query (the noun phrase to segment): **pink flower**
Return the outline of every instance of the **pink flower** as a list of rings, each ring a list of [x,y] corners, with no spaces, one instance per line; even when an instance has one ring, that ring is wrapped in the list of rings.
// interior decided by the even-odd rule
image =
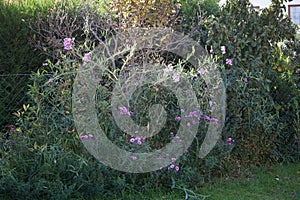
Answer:
[[[175,169],[177,171],[179,171],[180,168],[178,167],[180,166],[176,166]]]
[[[91,52],[87,53],[85,53],[83,59],[84,62],[88,62],[90,59]]]
[[[170,132],[170,136],[171,134],[173,137],[174,133],[175,132]]]
[[[200,68],[199,73],[202,75],[208,72],[207,70],[201,69]]]
[[[205,120],[210,121],[211,121],[211,118],[210,117],[205,115],[204,118]]]
[[[64,38],[64,43],[63,41],[64,47],[64,49],[68,51],[71,50],[72,50],[72,43],[74,42],[75,38]]]
[[[218,89],[219,87],[218,86],[214,86],[213,89]]]
[[[94,138],[94,136],[92,134],[88,134],[89,139],[90,138]]]
[[[130,111],[124,106],[119,108],[120,110],[120,114],[123,115],[127,115],[131,116],[133,113]]]
[[[133,160],[137,160],[137,157],[135,156],[131,156],[129,157]]]
[[[180,80],[180,75],[178,74],[174,74],[173,77],[172,77],[174,82],[179,82]]]
[[[81,135],[80,138],[81,140],[88,139],[90,137],[87,135]]]
[[[86,135],[81,135],[80,138],[81,140],[90,139],[88,138],[93,138],[95,137],[91,134],[84,134]]]
[[[213,102],[214,101],[209,101],[210,108],[211,106],[212,108]]]
[[[232,66],[233,64],[232,59],[226,59],[226,64]]]
[[[176,160],[176,158],[171,158],[171,162],[175,162]]]
[[[243,80],[246,84],[247,83],[249,82],[248,78],[244,78]]]
[[[189,128],[191,126],[190,122],[188,122],[187,125]]]
[[[180,121],[182,119],[180,118],[182,117],[179,116],[175,117],[176,122],[177,121]]]
[[[233,145],[234,141],[235,143],[234,138],[233,140],[230,136],[229,139],[228,137],[226,141],[229,145]]]
[[[142,143],[141,139],[140,141],[139,139],[137,142],[138,145],[141,145]]]
[[[135,142],[135,138],[131,138],[130,141],[131,143]]]
[[[173,67],[170,63],[167,67],[168,68],[163,69],[164,73],[163,75],[164,77],[168,76],[171,71],[173,71]]]
[[[221,50],[222,54],[226,54],[226,50],[225,46],[221,46]]]
[[[176,166],[173,164],[172,164],[170,165],[170,169],[172,169]]]
[[[218,119],[214,118],[211,118],[211,121],[215,122],[216,125],[218,123]]]

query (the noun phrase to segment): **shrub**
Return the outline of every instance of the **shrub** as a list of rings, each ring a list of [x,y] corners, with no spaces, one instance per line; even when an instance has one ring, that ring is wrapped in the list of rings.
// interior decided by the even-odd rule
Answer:
[[[45,56],[43,56],[34,50],[29,43],[29,37],[31,36],[31,32],[28,26],[28,22],[35,14],[38,9],[41,13],[45,13],[49,4],[51,4],[51,1],[38,1],[34,0],[14,1],[16,2],[0,0],[0,44],[1,42],[0,51],[0,93],[1,97],[0,108],[0,130],[5,132],[5,126],[13,123],[12,116],[12,112],[17,110],[23,102],[27,101],[24,96],[27,91],[28,76],[16,76],[10,74],[29,74],[32,70],[36,70],[41,65],[45,58]]]
[[[261,14],[251,8],[249,1],[246,0],[242,1],[228,1],[221,10],[220,17],[211,19],[207,26],[209,30],[208,43],[211,47],[211,51],[222,63],[226,64],[227,86],[227,112],[226,127],[223,135],[232,136],[236,139],[236,145],[232,153],[232,161],[239,165],[260,164],[273,161],[277,150],[279,152],[288,144],[282,141],[282,131],[279,130],[277,125],[286,120],[276,112],[276,106],[281,95],[280,93],[274,93],[273,89],[276,84],[274,79],[282,80],[274,70],[280,60],[280,55],[277,48],[277,43],[285,39],[294,39],[295,29],[290,20],[284,17],[282,9],[282,2],[274,1],[270,7],[263,10]],[[295,145],[295,133],[294,131],[288,138],[291,146]],[[294,148],[293,155],[298,152]],[[296,95],[293,91],[290,95]],[[295,88],[288,89],[295,91]],[[226,53],[223,51],[226,47]]]
[[[170,187],[172,178],[177,184],[189,186],[203,181],[201,177],[197,178],[199,171],[196,166],[201,162],[198,158],[198,145],[203,139],[208,123],[201,119],[201,124],[204,128],[198,131],[197,139],[183,158],[177,161],[172,161],[174,169],[169,166],[159,171],[142,174],[128,174],[104,167],[89,156],[84,149],[80,141],[80,137],[75,129],[71,108],[71,95],[74,78],[82,63],[84,54],[90,52],[97,43],[102,43],[109,40],[111,35],[121,30],[112,23],[109,15],[99,15],[87,5],[75,5],[67,8],[65,3],[55,5],[45,21],[31,22],[32,29],[36,31],[36,39],[40,39],[41,43],[35,43],[40,49],[45,49],[53,62],[49,61],[30,77],[32,82],[29,87],[30,106],[14,114],[18,117],[16,133],[21,134],[22,148],[17,145],[2,150],[3,160],[6,164],[2,169],[12,175],[8,179],[16,179],[17,184],[16,195],[25,192],[31,193],[28,197],[33,198],[40,196],[47,198],[76,198],[92,196],[96,193],[106,195],[117,193],[125,189],[134,189],[142,192],[148,187]],[[209,114],[209,96],[205,96],[205,85],[202,78],[195,79],[199,74],[198,68],[194,68],[187,64],[181,64],[180,59],[168,52],[161,51],[157,52],[150,51],[137,51],[133,55],[123,54],[116,62],[116,69],[104,74],[97,91],[97,107],[100,126],[105,130],[108,138],[120,147],[132,151],[152,151],[161,147],[175,137],[179,122],[173,120],[181,111],[173,94],[159,85],[142,87],[131,99],[132,109],[137,114],[132,117],[140,124],[146,124],[149,120],[147,114],[153,103],[162,103],[165,107],[169,114],[167,124],[155,138],[144,141],[141,146],[135,143],[130,143],[130,137],[118,128],[112,117],[110,101],[113,87],[120,72],[130,66],[136,66],[145,60],[140,59],[145,55],[149,56],[152,61],[169,67],[173,67],[170,73],[175,73],[190,80],[203,106],[202,111],[204,116]],[[1,185],[2,191],[9,191],[11,186],[3,183],[8,180],[1,177]],[[4,138],[1,142],[7,144],[14,139],[11,132],[8,138]],[[17,163],[22,163],[22,169],[17,167],[14,172],[11,167],[15,167]],[[179,180],[184,177],[188,184]],[[174,129],[173,136],[169,133]],[[34,187],[29,186],[34,182]],[[79,27],[85,27],[84,31]],[[129,64],[124,63],[126,59]],[[72,14],[76,12],[76,17]],[[11,193],[7,193],[10,197]]]
[[[274,155],[274,160],[282,162],[294,162],[300,159],[299,156],[299,138],[300,134],[299,129],[299,108],[300,94],[299,79],[299,73],[298,71],[299,67],[299,63],[298,59],[299,55],[297,45],[298,41],[297,39],[293,41],[284,41],[283,43],[279,43],[278,50],[280,55],[278,63],[274,66],[275,74],[272,78],[271,87],[271,94],[274,100],[275,106],[276,111],[278,116],[277,129],[278,135],[275,142]]]
[[[95,97],[98,120],[107,137],[117,146],[131,152],[150,152],[160,148],[176,136],[179,122],[173,119],[177,117],[185,117],[174,95],[161,84],[145,85],[139,88],[129,99],[129,106],[125,108],[112,108],[111,103],[112,93],[120,75],[127,77],[125,84],[130,83],[130,68],[139,69],[139,65],[148,62],[163,65],[170,74],[166,75],[162,72],[156,76],[162,79],[166,77],[186,78],[190,81],[202,107],[199,113],[201,126],[191,146],[179,160],[170,160],[170,165],[158,171],[140,174],[130,174],[111,169],[99,163],[87,153],[81,141],[92,136],[79,134],[75,127],[72,109],[72,97],[74,78],[91,59],[101,67],[104,61],[90,53],[99,44],[103,46],[106,42],[114,41],[112,36],[118,33],[123,34],[124,26],[115,21],[110,14],[102,14],[91,5],[67,1],[53,5],[46,19],[37,15],[36,21],[31,21],[31,27],[35,35],[33,44],[51,58],[47,63],[31,76],[32,83],[29,87],[30,106],[25,106],[15,114],[18,118],[17,126],[1,138],[1,168],[0,191],[6,198],[19,199],[24,198],[24,193],[28,193],[28,198],[66,199],[75,198],[92,198],[99,193],[104,197],[127,190],[143,192],[149,187],[156,189],[163,187],[187,187],[200,186],[210,176],[230,171],[235,166],[253,164],[261,164],[274,158],[275,145],[281,145],[280,134],[274,134],[278,129],[278,113],[271,91],[270,77],[275,74],[271,67],[275,67],[277,59],[272,57],[278,51],[271,46],[268,52],[262,51],[257,59],[253,57],[258,51],[251,47],[253,41],[258,40],[257,45],[263,45],[268,36],[258,27],[260,35],[248,40],[234,40],[236,35],[250,38],[248,25],[254,22],[260,23],[265,22],[254,10],[248,11],[248,3],[235,1],[229,3],[220,14],[220,19],[213,20],[206,28],[211,30],[209,43],[215,54],[211,57],[218,58],[226,67],[225,75],[222,65],[218,66],[228,89],[228,113],[224,134],[212,152],[205,159],[198,159],[199,145],[203,141],[207,128],[210,110],[214,102],[210,102],[207,85],[201,77],[211,66],[207,62],[195,67],[166,50],[147,49],[119,55],[111,67],[106,68],[99,80]],[[168,113],[167,123],[156,136],[145,140],[131,137],[123,131],[113,119],[113,109],[119,110],[129,116],[139,125],[147,125],[152,104],[161,103]],[[238,21],[240,16],[234,9],[246,14],[243,25]],[[133,22],[140,26],[139,21],[132,18]],[[264,25],[267,31],[273,27]],[[154,66],[148,70],[158,71]],[[219,27],[234,27],[228,30]],[[89,89],[85,84],[81,89]],[[158,22],[154,15],[153,23]],[[273,59],[267,61],[264,56]],[[273,38],[275,45],[278,38]],[[272,64],[268,69],[265,64]],[[287,108],[292,109],[294,104]],[[133,39],[126,36],[127,40]]]

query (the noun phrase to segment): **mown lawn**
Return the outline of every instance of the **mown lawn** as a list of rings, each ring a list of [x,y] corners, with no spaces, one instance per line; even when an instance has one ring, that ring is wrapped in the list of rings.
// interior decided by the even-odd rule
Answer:
[[[246,171],[242,177],[236,178],[221,178],[215,179],[210,183],[204,184],[202,188],[194,192],[194,194],[186,195],[186,192],[182,189],[174,189],[170,192],[164,191],[148,191],[145,193],[125,192],[117,196],[105,199],[112,200],[120,199],[125,200],[136,200],[140,199],[151,200],[170,200],[193,199],[222,200],[295,200],[300,199],[300,163],[297,164],[294,164],[271,166],[259,168],[253,168]],[[97,200],[103,199],[100,196]]]

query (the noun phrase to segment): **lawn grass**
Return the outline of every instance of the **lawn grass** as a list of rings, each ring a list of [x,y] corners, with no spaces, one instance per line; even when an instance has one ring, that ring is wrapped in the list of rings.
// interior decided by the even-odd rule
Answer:
[[[191,192],[188,199],[196,199],[219,200],[295,200],[300,199],[300,163],[294,164],[270,166],[258,168],[252,168],[243,173],[243,176],[236,178],[216,178],[210,183],[205,183],[202,188],[193,193],[199,194],[198,198],[193,198]],[[149,190],[144,193],[125,192],[107,199],[112,200],[122,199],[123,200],[137,200],[141,199],[148,200],[177,200],[186,199],[187,196],[184,189],[174,189],[171,191],[153,191]],[[97,200],[101,200],[100,196]]]

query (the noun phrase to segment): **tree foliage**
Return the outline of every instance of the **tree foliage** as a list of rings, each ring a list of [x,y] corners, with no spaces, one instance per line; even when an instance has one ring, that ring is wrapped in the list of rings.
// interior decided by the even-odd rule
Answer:
[[[293,38],[295,33],[295,28],[290,19],[285,17],[283,11],[281,1],[273,1],[273,3],[270,7],[263,10],[261,14],[253,8],[248,0],[236,1],[238,0],[234,0],[229,2],[227,2],[223,8],[219,18],[214,18],[208,23],[210,40],[207,42],[215,49],[220,49],[220,46],[225,45],[227,49],[228,56],[232,57],[235,63],[239,63],[239,66],[242,66],[246,68],[259,68],[270,67],[276,60],[276,43],[286,38]]]
[[[180,5],[177,0],[115,0],[110,3],[110,10],[119,21],[120,25],[124,28],[137,27],[158,27],[171,26],[174,22],[179,9]]]

